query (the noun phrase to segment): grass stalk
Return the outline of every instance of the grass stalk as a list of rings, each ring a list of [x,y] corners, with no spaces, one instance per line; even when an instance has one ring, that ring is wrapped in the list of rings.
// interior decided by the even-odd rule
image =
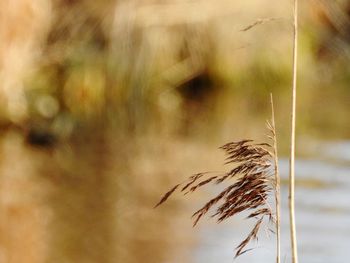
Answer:
[[[272,93],[271,95],[270,93],[272,118],[271,119],[273,143],[273,149],[274,153],[273,155],[274,159],[275,191],[275,202],[276,224],[276,252],[277,250],[276,261],[278,263],[280,263],[281,254],[280,229],[280,179],[278,163],[277,139],[276,133],[274,109],[273,98]]]
[[[296,95],[297,81],[297,77],[298,55],[297,57],[298,49],[298,0],[294,0],[294,16],[293,27],[294,31],[293,38],[294,42],[293,47],[293,73],[292,96],[292,101],[291,124],[291,130],[290,153],[289,178],[289,200],[290,222],[290,234],[291,238],[292,260],[293,263],[298,263],[297,244],[296,231],[295,224],[295,133],[296,111]]]

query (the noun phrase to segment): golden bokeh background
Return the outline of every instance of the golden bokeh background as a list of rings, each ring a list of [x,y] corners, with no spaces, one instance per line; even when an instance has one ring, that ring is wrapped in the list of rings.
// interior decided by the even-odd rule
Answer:
[[[0,262],[19,263],[65,262],[100,263],[116,262],[135,263],[191,262],[190,248],[197,242],[187,217],[177,215],[188,207],[179,199],[159,210],[151,209],[162,193],[174,183],[197,171],[217,169],[222,157],[215,149],[223,143],[244,137],[264,139],[266,119],[270,117],[269,94],[274,93],[277,123],[281,150],[284,155],[288,148],[292,50],[292,5],[291,1],[165,0],[1,0],[0,6]],[[350,1],[302,1],[300,8],[300,32],[298,110],[297,130],[301,156],[309,154],[308,146],[320,140],[350,139],[350,106],[349,27]]]

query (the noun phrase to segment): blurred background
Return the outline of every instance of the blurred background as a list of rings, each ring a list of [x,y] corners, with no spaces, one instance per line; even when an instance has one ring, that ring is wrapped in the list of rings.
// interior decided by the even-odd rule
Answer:
[[[185,199],[176,197],[159,209],[152,209],[164,192],[197,171],[223,170],[223,155],[217,148],[226,142],[249,138],[266,141],[265,121],[270,118],[269,93],[274,95],[278,136],[281,156],[283,208],[283,262],[290,262],[287,207],[287,165],[292,57],[292,1],[164,0],[1,0],[0,8],[0,262],[21,263],[98,263],[118,262],[129,263],[197,263],[232,262],[235,248],[248,232],[252,222],[237,218],[220,226],[208,219],[193,230],[190,218],[191,212],[207,199],[212,190]],[[301,262],[346,262],[350,240],[350,119],[348,114],[350,110],[350,0],[300,2],[299,79],[297,110],[297,227]],[[274,258],[274,236],[267,237],[262,231],[260,241],[252,252],[243,255],[235,262],[272,262]]]

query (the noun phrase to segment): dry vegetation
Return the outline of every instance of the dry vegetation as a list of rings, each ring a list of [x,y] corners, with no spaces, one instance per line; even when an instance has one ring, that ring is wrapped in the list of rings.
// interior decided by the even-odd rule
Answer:
[[[266,99],[271,90],[279,98],[276,111],[282,113],[276,116],[281,128],[285,126],[285,105],[289,105],[287,94],[289,89],[291,46],[290,3],[283,1],[233,1],[229,0],[211,1],[152,1],[130,0],[126,1],[50,0],[0,0],[0,149],[1,153],[0,180],[0,262],[19,263],[64,262],[141,262],[159,262],[171,257],[171,249],[185,239],[176,231],[177,223],[168,216],[178,207],[166,209],[161,218],[148,210],[162,187],[181,174],[189,174],[198,169],[198,163],[215,164],[216,155],[202,155],[220,142],[243,136],[262,138],[261,120],[268,110]],[[327,59],[320,63],[314,55],[303,56],[302,82],[309,88],[301,91],[300,111],[309,113],[312,118],[305,115],[299,121],[301,131],[324,132],[349,136],[349,124],[348,116],[338,112],[349,112],[348,68],[343,60],[332,57],[332,69]],[[334,28],[322,29],[323,23],[309,20],[309,12],[301,15],[305,25],[302,32],[302,49],[309,54],[316,54],[318,42],[315,31],[323,33]],[[230,214],[224,207],[219,217]],[[285,138],[286,130],[281,130],[281,139]],[[342,88],[335,90],[332,83],[336,83]],[[338,107],[324,107],[328,102]],[[259,223],[249,237],[254,237]],[[171,236],[172,240],[164,240],[164,236]],[[230,192],[222,200],[224,204]],[[261,179],[250,177],[252,181]],[[163,234],[155,235],[156,230]]]
[[[177,190],[185,195],[196,191],[209,184],[217,185],[230,182],[230,184],[221,192],[210,200],[201,208],[192,215],[194,219],[193,226],[196,226],[200,219],[210,211],[214,209],[214,213],[211,217],[216,218],[219,223],[240,213],[244,212],[248,212],[247,219],[255,218],[256,222],[254,227],[248,235],[236,248],[236,257],[248,251],[246,248],[250,241],[258,238],[258,233],[264,218],[267,217],[269,222],[277,223],[276,228],[279,236],[279,217],[277,221],[273,211],[267,201],[270,194],[275,194],[276,200],[276,215],[278,210],[279,186],[277,159],[276,152],[271,149],[275,149],[276,141],[276,134],[274,126],[268,123],[268,127],[271,133],[270,137],[273,142],[273,146],[267,143],[256,143],[252,140],[244,140],[236,142],[231,142],[220,147],[226,154],[226,160],[225,164],[230,164],[235,167],[223,174],[217,175],[209,172],[199,173],[192,176],[187,180],[175,186],[163,196],[155,207],[157,207],[163,203]],[[278,235],[277,258],[277,262],[279,262],[279,237]]]

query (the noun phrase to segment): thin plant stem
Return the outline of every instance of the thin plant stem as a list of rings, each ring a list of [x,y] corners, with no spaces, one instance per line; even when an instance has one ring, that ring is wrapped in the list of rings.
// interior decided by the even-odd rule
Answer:
[[[290,153],[289,178],[289,200],[290,222],[290,234],[291,238],[292,260],[293,263],[298,263],[297,247],[297,243],[295,223],[295,133],[296,111],[296,99],[297,77],[297,65],[298,59],[297,55],[298,51],[298,0],[294,0],[294,23],[293,21],[294,34],[293,41],[294,39],[293,50],[293,76],[292,95],[291,130]]]
[[[281,248],[280,235],[280,179],[278,163],[277,139],[276,133],[274,109],[273,98],[272,93],[271,95],[270,93],[271,105],[272,118],[271,123],[272,127],[273,147],[274,154],[273,155],[274,159],[275,191],[275,197],[276,225],[276,251],[277,249],[276,262],[280,263]]]

